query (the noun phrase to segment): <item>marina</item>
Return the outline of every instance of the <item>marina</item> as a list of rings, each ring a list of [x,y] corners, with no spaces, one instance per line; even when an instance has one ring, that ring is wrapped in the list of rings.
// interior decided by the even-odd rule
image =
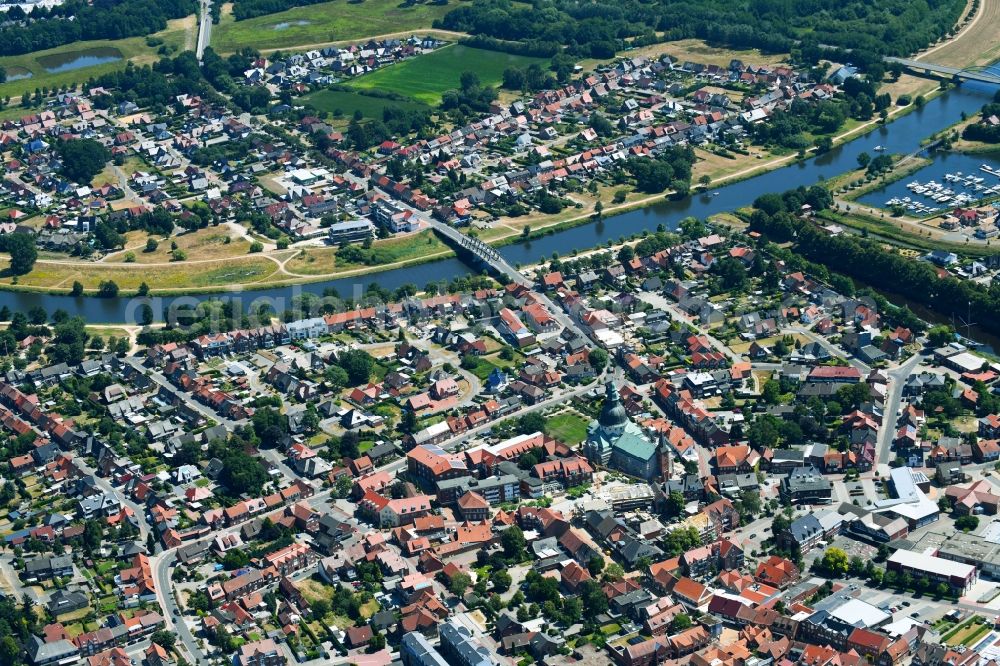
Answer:
[[[913,181],[906,184],[906,188],[915,195],[934,203],[926,204],[919,200],[909,196],[903,197],[893,197],[884,204],[889,207],[901,206],[907,210],[920,215],[930,215],[948,208],[968,206],[986,198],[990,198],[1000,195],[1000,182],[989,180],[984,177],[964,174],[960,171],[955,173],[946,173],[943,177],[944,183],[939,183],[933,180],[925,183]],[[988,164],[982,164],[981,169],[995,178],[1000,179],[1000,174],[996,173]]]
[[[949,212],[957,208],[975,207],[1000,196],[1000,154],[981,154],[973,155],[940,151],[934,151],[928,156],[934,161],[905,178],[891,182],[864,194],[856,200],[860,203],[877,208],[890,209],[903,209],[907,215],[915,217],[927,217]]]

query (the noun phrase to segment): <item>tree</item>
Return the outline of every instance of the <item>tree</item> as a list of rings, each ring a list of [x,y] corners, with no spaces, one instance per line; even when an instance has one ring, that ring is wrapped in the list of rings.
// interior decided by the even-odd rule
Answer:
[[[402,410],[402,412],[399,424],[399,430],[405,434],[413,434],[418,429],[419,423],[415,412],[409,409]]]
[[[682,493],[678,491],[674,490],[669,492],[666,504],[666,513],[668,517],[676,517],[681,515],[684,509],[686,502]]]
[[[99,283],[98,296],[106,298],[112,298],[117,296],[119,292],[119,286],[112,280],[103,280]]]
[[[148,326],[152,324],[154,320],[154,313],[152,307],[148,304],[144,303],[140,306],[139,313],[139,318],[141,326]]]
[[[936,347],[945,346],[954,340],[955,336],[955,332],[953,328],[946,324],[942,324],[930,328],[927,332],[927,337],[931,346]]]
[[[493,588],[497,593],[502,594],[508,591],[512,583],[512,578],[508,572],[502,569],[491,572],[490,578]]]
[[[607,364],[609,356],[605,350],[598,348],[594,348],[589,352],[588,359],[595,371],[599,372],[603,371]]]
[[[688,629],[692,626],[692,620],[686,613],[679,613],[671,620],[670,627],[671,634]]]
[[[451,577],[448,588],[450,592],[456,596],[462,596],[471,584],[471,578],[467,573],[460,572]]]
[[[519,562],[523,559],[526,545],[523,532],[518,526],[512,526],[504,531],[501,536],[500,542],[506,557]]]
[[[268,478],[268,474],[259,461],[243,452],[231,452],[223,461],[223,469],[219,479],[233,495],[238,495],[246,494],[254,496],[259,495]]]
[[[51,360],[55,362],[63,362],[76,365],[82,361],[85,353],[88,336],[85,326],[85,320],[81,317],[74,317],[62,321],[53,328],[53,337],[47,352]]]
[[[847,554],[841,549],[832,546],[825,551],[820,563],[821,568],[829,575],[835,577],[842,577],[849,571],[849,562]]]
[[[145,252],[150,253],[155,252],[158,248],[158,242],[153,238],[148,238],[145,245]]]
[[[343,352],[338,356],[337,364],[343,368],[346,372],[351,386],[356,386],[368,382],[374,370],[375,360],[371,355],[362,350],[348,350]]]
[[[532,412],[521,417],[518,422],[518,432],[521,434],[529,434],[544,431],[545,425],[545,418],[538,412]]]
[[[776,416],[768,414],[762,414],[756,418],[747,431],[747,438],[752,446],[756,449],[761,450],[765,448],[773,448],[778,443],[780,435],[780,423]]]
[[[592,579],[583,582],[579,587],[579,596],[583,604],[583,615],[589,621],[593,622],[597,616],[605,612],[608,607],[608,601],[599,582]]]
[[[978,517],[971,515],[964,515],[955,519],[954,524],[956,529],[962,530],[964,532],[974,531],[978,527],[979,521]]]
[[[600,555],[595,555],[588,561],[588,571],[593,578],[601,574],[605,566],[605,559]]]
[[[761,397],[764,402],[771,405],[777,404],[780,400],[781,394],[780,386],[779,382],[773,379],[770,379],[765,382],[761,393]]]
[[[759,492],[754,490],[747,490],[740,493],[740,505],[747,514],[752,517],[757,515],[762,511],[761,498]]]
[[[622,566],[615,562],[611,562],[605,569],[602,576],[603,580],[614,581],[621,580],[624,576],[624,570]]]
[[[75,280],[72,285],[70,293],[71,296],[77,297],[82,295],[84,291],[84,287],[82,283]]]
[[[288,429],[288,417],[272,407],[262,407],[255,412],[251,420],[254,431],[261,441],[261,445],[267,448],[273,448],[279,445]]]
[[[150,637],[151,642],[155,643],[168,650],[172,650],[175,644],[176,640],[174,633],[168,630],[160,629],[162,630],[155,631]]]
[[[605,116],[599,113],[593,113],[590,118],[590,126],[599,136],[606,137],[614,134],[614,126]]]
[[[37,251],[34,236],[21,232],[15,232],[6,237],[5,247],[10,256],[10,271],[15,275],[24,275],[31,271],[37,258]]]
[[[111,157],[110,153],[104,145],[94,139],[76,139],[61,142],[56,146],[56,150],[62,161],[61,173],[72,181],[81,184],[89,184],[97,174],[101,172]]]
[[[310,602],[309,607],[314,618],[321,619],[328,615],[331,609],[331,605],[329,601],[323,598],[318,598]]]

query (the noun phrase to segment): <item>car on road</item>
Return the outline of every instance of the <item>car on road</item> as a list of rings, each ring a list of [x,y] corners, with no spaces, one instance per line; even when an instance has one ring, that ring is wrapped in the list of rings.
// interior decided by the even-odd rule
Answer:
[[[903,607],[908,607],[912,604],[908,601],[903,601],[902,604]]]

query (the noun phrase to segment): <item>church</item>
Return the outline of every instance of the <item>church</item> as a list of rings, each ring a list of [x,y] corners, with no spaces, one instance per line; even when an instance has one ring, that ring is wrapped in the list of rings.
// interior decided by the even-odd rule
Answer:
[[[620,471],[628,475],[652,481],[670,473],[669,451],[666,443],[656,444],[641,429],[629,419],[613,381],[608,381],[606,389],[606,397],[599,417],[589,425],[587,439],[584,445],[585,455],[591,462]]]

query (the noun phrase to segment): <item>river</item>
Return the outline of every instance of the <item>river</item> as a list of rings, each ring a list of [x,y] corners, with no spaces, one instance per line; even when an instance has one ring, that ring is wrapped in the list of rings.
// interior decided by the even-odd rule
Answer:
[[[907,154],[917,150],[922,139],[958,121],[962,113],[973,114],[992,98],[994,87],[983,84],[967,83],[927,102],[925,106],[834,149],[827,153],[717,189],[717,196],[696,194],[679,201],[664,201],[647,207],[564,230],[527,242],[505,246],[499,250],[511,264],[530,264],[557,252],[562,256],[599,245],[620,237],[655,229],[660,223],[671,230],[686,216],[705,217],[749,205],[761,193],[784,191],[802,185],[808,186],[857,167],[857,156],[862,152],[874,153],[875,146],[882,146],[889,153]],[[255,299],[265,299],[279,305],[280,312],[296,294],[304,292],[321,293],[326,287],[334,287],[343,296],[359,295],[364,286],[373,282],[391,290],[408,283],[422,286],[429,282],[446,280],[469,273],[472,269],[459,259],[447,259],[370,275],[287,287],[186,296],[154,298],[153,308],[158,317],[170,304],[193,303],[210,298],[236,298],[245,310]],[[16,311],[25,311],[34,306],[40,306],[51,312],[57,309],[81,315],[91,324],[135,323],[139,298],[124,297],[111,299],[16,291],[0,291],[0,303]]]

